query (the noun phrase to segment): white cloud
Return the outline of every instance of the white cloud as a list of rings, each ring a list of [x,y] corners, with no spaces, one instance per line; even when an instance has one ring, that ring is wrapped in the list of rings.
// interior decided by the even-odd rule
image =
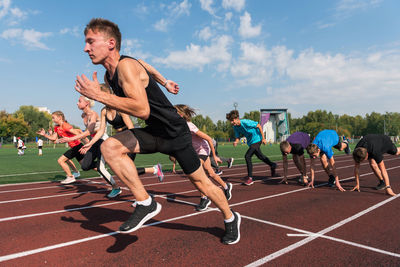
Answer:
[[[233,9],[239,12],[240,11],[244,8],[245,4],[245,0],[223,0],[222,3],[223,8],[228,9]]]
[[[199,39],[204,40],[206,41],[210,39],[213,35],[211,31],[210,26],[209,28],[208,26],[204,28],[198,32],[198,35]]]
[[[158,58],[154,60],[154,61],[165,65],[172,68],[179,69],[193,69],[195,68],[201,70],[207,65],[216,64],[218,71],[226,71],[230,63],[231,59],[230,45],[234,42],[231,37],[224,35],[213,40],[210,46],[202,46],[191,43],[184,51],[174,51],[170,52],[168,56],[164,58]]]
[[[7,15],[10,9],[11,3],[11,1],[9,0],[0,0],[0,19]]]
[[[290,106],[292,111],[305,112],[311,109],[329,109],[336,108],[335,113],[349,113],[358,114],[371,111],[384,112],[388,109],[395,109],[397,104],[392,99],[398,99],[400,83],[400,67],[398,63],[400,59],[400,50],[393,50],[379,51],[368,54],[333,54],[316,52],[312,48],[301,51],[296,57],[293,51],[288,49],[284,46],[277,46],[267,49],[263,44],[241,43],[241,56],[232,62],[230,70],[236,84],[248,88],[263,86],[270,89],[265,90],[266,98],[259,98],[255,101],[260,104],[270,103],[276,106]],[[382,103],[377,106],[373,103]]]
[[[12,7],[12,5],[11,0],[0,0],[0,19],[5,18],[8,25],[15,25],[27,18],[28,14],[27,12],[21,10],[20,8],[16,7]]]
[[[351,11],[355,10],[373,8],[378,7],[383,0],[341,0],[337,5],[336,10],[341,12],[342,11]]]
[[[240,17],[240,23],[239,30],[238,30],[241,37],[246,38],[250,38],[255,37],[260,35],[261,31],[261,25],[258,25],[253,27],[251,24],[251,17],[249,13],[247,12],[245,12],[243,16]]]
[[[167,31],[169,26],[174,24],[178,19],[184,15],[190,16],[190,12],[191,4],[187,1],[189,0],[183,0],[182,2],[178,4],[179,3],[174,2],[170,5],[166,6],[167,5],[161,5],[162,8],[167,8],[167,11],[163,11],[164,17],[158,21],[153,25],[155,29],[159,31],[165,32]]]
[[[209,14],[214,15],[215,15],[215,11],[212,6],[213,4],[213,0],[200,0],[201,6],[201,8],[209,13]]]
[[[320,29],[330,28],[336,26],[337,24],[350,17],[354,14],[358,12],[379,7],[383,0],[340,0],[334,9],[334,13],[329,17],[327,19],[328,22],[324,21],[320,21],[316,23],[317,27]]]
[[[126,39],[122,41],[122,50],[124,55],[127,55],[133,57],[137,59],[141,59],[145,60],[151,57],[152,56],[148,53],[142,51],[141,48],[142,46],[141,41],[140,41],[136,39]]]
[[[232,19],[233,15],[233,13],[231,12],[229,12],[225,14],[225,20],[224,18],[225,22],[231,21],[230,20]]]
[[[60,34],[64,35],[66,34],[70,34],[76,37],[78,37],[82,36],[83,32],[83,30],[81,31],[78,26],[76,26],[72,28],[65,28],[60,30]]]
[[[3,31],[3,32],[0,36],[4,39],[9,40],[13,42],[17,42],[21,43],[28,48],[33,49],[42,49],[49,50],[49,48],[40,40],[42,39],[52,35],[51,33],[44,33],[36,31],[32,29],[28,30],[21,29],[15,28],[17,29],[10,29]]]

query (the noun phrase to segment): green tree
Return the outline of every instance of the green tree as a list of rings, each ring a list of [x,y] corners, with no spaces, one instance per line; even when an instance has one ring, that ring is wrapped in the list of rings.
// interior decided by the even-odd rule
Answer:
[[[29,125],[22,119],[24,118],[20,116],[18,117],[14,117],[13,115],[2,112],[0,118],[0,136],[5,137],[17,136],[22,137],[27,137],[30,129]]]
[[[43,128],[47,129],[51,123],[51,115],[48,113],[39,111],[38,108],[31,106],[22,106],[14,113],[14,117],[22,117],[25,122],[29,125],[29,128],[28,137],[33,137],[37,136],[36,132],[40,129]]]
[[[258,122],[260,122],[260,111],[251,111],[248,113],[244,113],[243,119],[244,117],[244,119],[248,119]]]

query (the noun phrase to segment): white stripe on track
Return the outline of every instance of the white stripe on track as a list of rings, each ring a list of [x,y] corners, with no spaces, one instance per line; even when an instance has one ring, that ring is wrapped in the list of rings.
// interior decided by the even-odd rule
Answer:
[[[262,265],[279,257],[304,245],[310,242],[319,237],[327,238],[327,237],[323,235],[338,228],[374,210],[394,200],[400,196],[400,194],[389,198],[356,214],[339,222],[316,233],[313,233],[313,235],[300,241],[293,244],[285,248],[275,252],[249,264],[245,267],[254,267]],[[364,245],[363,248],[369,248],[377,252],[385,252],[385,254],[391,254],[391,256],[400,257],[400,255],[396,253],[388,252],[370,247]],[[261,222],[264,222],[258,219],[245,216],[242,217]],[[353,242],[345,241],[349,244]],[[335,238],[328,238],[333,240]],[[340,240],[339,238],[334,241]]]
[[[26,256],[43,252],[55,249],[73,245],[94,240],[118,234],[118,232],[109,232],[111,233],[104,234],[82,239],[75,240],[67,242],[35,249],[17,253],[1,256],[0,257],[0,262],[6,261]],[[321,235],[333,230],[350,221],[355,219],[357,215],[357,218],[368,212],[363,211],[339,223],[325,229],[317,233],[317,235],[296,243],[286,248],[286,250],[290,249],[292,250],[296,248],[313,240]],[[166,220],[160,221],[142,226],[142,228],[146,227],[160,224],[171,221],[178,220],[184,218],[195,216],[213,211],[219,211],[214,208],[202,212],[198,212],[185,215],[178,217],[171,218]],[[400,196],[400,194],[398,195],[375,205],[367,210],[369,211],[376,208],[381,206],[394,199]],[[233,204],[236,206],[245,204],[250,202],[245,200],[244,202]],[[259,198],[256,200],[261,200],[265,198]],[[293,190],[294,193],[300,190]],[[277,255],[279,251],[273,254]],[[275,196],[279,196],[282,194],[278,194]],[[194,204],[192,203],[188,202],[190,204]],[[304,230],[299,230],[300,232]],[[271,196],[266,197],[270,198]],[[263,260],[264,258],[259,260]]]

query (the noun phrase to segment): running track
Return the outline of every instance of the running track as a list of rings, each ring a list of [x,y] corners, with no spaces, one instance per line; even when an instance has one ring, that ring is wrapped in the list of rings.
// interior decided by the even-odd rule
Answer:
[[[162,212],[138,231],[125,235],[115,232],[121,223],[125,221],[133,210],[131,206],[132,195],[125,189],[119,199],[109,200],[104,197],[109,188],[98,178],[81,180],[73,186],[62,186],[58,183],[47,182],[0,186],[0,266],[115,266],[349,266],[400,266],[400,234],[399,195],[390,197],[374,189],[377,181],[367,164],[361,166],[361,193],[349,191],[355,184],[353,177],[353,163],[350,156],[336,156],[336,162],[342,185],[348,191],[343,192],[324,186],[328,178],[319,165],[315,182],[318,188],[311,189],[298,185],[295,179],[297,171],[291,160],[289,166],[289,185],[281,185],[277,183],[279,179],[269,177],[266,182],[260,181],[270,174],[269,168],[260,164],[254,165],[254,174],[259,180],[252,186],[240,186],[241,179],[247,172],[244,165],[235,165],[230,169],[225,168],[222,177],[233,183],[233,196],[230,201],[231,207],[242,215],[241,240],[238,244],[229,246],[219,243],[224,231],[222,216],[214,206],[203,212],[196,212],[193,206],[199,202],[199,195],[191,184],[184,176],[167,174],[163,183],[159,183],[155,177],[143,176],[142,180],[150,193],[154,194],[163,207]],[[394,191],[400,194],[400,158],[386,156],[385,161]],[[282,173],[281,163],[277,171]]]

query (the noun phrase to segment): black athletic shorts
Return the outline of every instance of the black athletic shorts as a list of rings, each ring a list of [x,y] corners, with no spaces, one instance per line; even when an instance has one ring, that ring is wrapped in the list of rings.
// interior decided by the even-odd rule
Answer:
[[[71,159],[76,158],[79,163],[83,158],[85,156],[79,152],[80,148],[82,148],[83,144],[81,142],[80,144],[73,147],[66,151],[63,155],[69,159]]]
[[[42,149],[42,146],[38,146],[38,149]]]
[[[135,136],[139,142],[140,150],[140,154],[147,154],[159,152],[168,155],[175,157],[185,174],[190,174],[194,172],[201,166],[199,158],[192,145],[192,137],[189,131],[183,132],[180,136],[170,139],[162,138],[164,137],[153,136],[148,128],[135,128],[130,130]]]
[[[205,155],[198,155],[198,157],[202,160],[204,161],[202,162],[205,162],[209,156]]]

